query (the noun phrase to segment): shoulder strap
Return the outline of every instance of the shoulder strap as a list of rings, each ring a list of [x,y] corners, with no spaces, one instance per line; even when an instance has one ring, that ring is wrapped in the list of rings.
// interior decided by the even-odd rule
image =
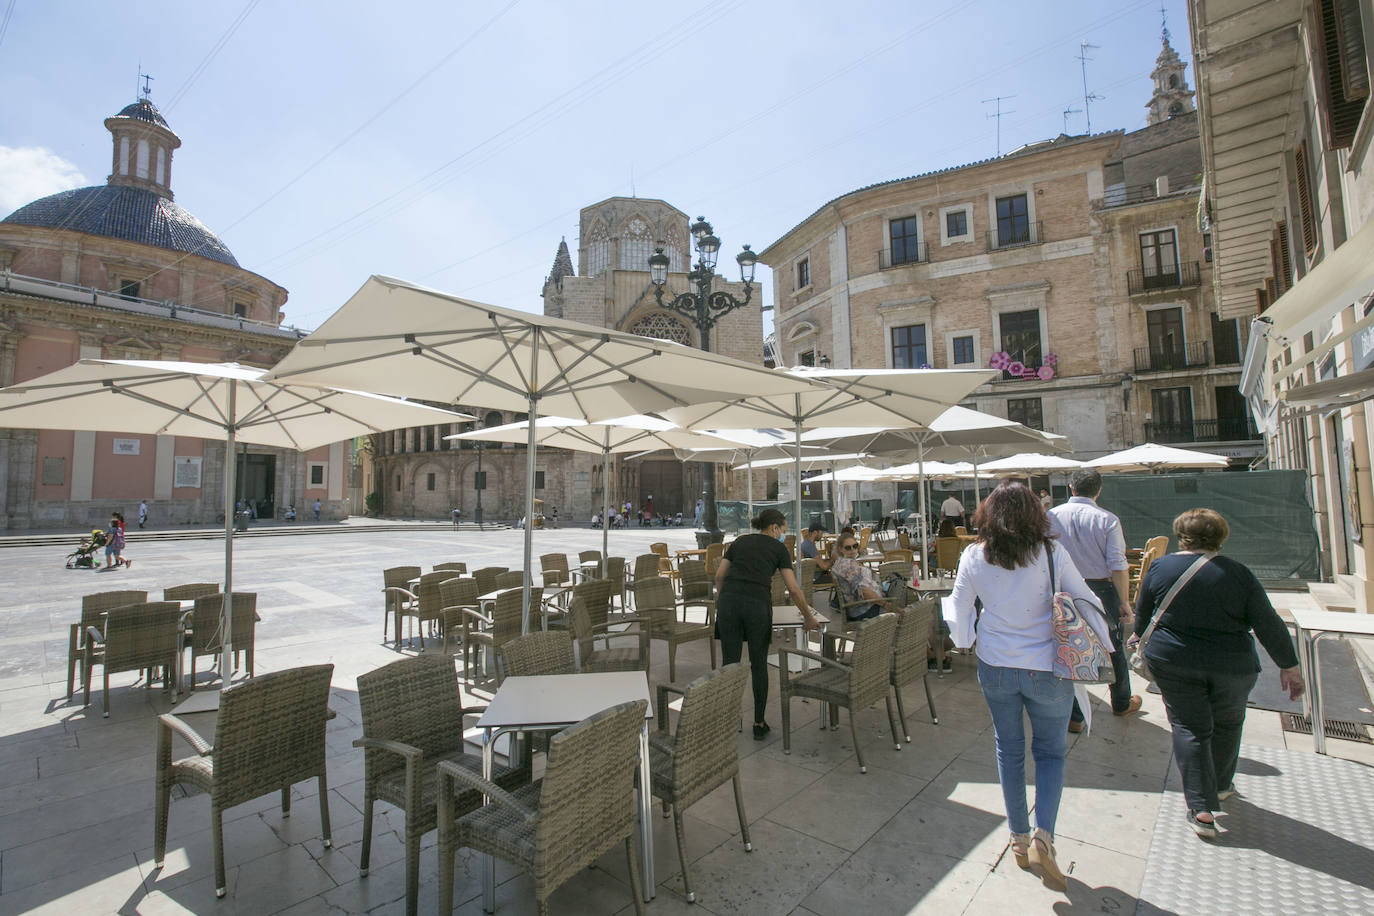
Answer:
[[[1050,579],[1051,593],[1052,597],[1058,591],[1057,584],[1057,580],[1053,555],[1053,545],[1051,541],[1047,539],[1044,543],[1044,548],[1046,553]]]
[[[1194,561],[1175,581],[1157,608],[1149,625],[1139,641],[1143,644],[1148,641],[1161,617],[1181,590],[1191,579],[1215,554],[1208,553],[1198,556]]]

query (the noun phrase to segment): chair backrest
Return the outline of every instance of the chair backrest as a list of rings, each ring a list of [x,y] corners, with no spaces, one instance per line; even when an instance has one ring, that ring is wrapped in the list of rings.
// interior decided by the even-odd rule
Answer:
[[[636,579],[633,586],[634,592],[636,612],[642,613],[652,609],[667,609],[670,614],[675,614],[676,598],[672,584],[669,580],[657,577],[642,579]]]
[[[466,577],[456,577],[442,581],[439,586],[441,607],[445,610],[455,608],[468,607],[476,609],[477,605],[477,599],[480,594],[477,582],[474,578]]]
[[[788,552],[789,557],[796,557],[796,534],[787,534],[784,539],[784,545]]]
[[[624,591],[626,578],[626,558],[615,556],[611,556],[606,558],[606,577],[612,584],[612,590],[614,594],[620,594]]]
[[[958,568],[960,555],[964,547],[964,542],[958,537],[936,538],[937,567],[946,570],[954,570]]]
[[[220,593],[220,585],[216,582],[205,582],[203,583],[188,583],[167,588],[163,590],[162,601],[192,601],[199,598]]]
[[[522,588],[524,583],[524,573],[520,570],[509,570],[497,574],[495,581],[495,589]],[[548,585],[547,581],[543,584]]]
[[[581,600],[589,616],[590,623],[594,626],[604,625],[608,619],[613,586],[609,579],[589,579],[578,583],[573,590],[573,598]]]
[[[925,676],[927,669],[927,654],[930,642],[930,630],[932,619],[939,609],[939,598],[929,597],[908,606],[898,623],[894,641],[890,674],[890,682],[898,688]]]
[[[584,550],[579,552],[578,556],[579,560],[579,564],[594,562],[600,564],[602,557],[600,550]]]
[[[813,601],[815,586],[814,578],[818,567],[818,561],[814,558],[804,558],[800,561],[799,570],[800,579],[799,584],[808,604],[813,606]]]
[[[661,557],[656,553],[639,554],[635,559],[633,569],[634,580],[637,585],[640,581],[659,576]]]
[[[452,658],[436,655],[421,655],[396,661],[359,676],[357,686],[364,737],[400,741],[418,748],[428,757],[435,757],[461,748],[463,744],[463,713],[461,693]],[[405,767],[399,755],[367,748],[364,755],[369,780],[380,773]]]
[[[459,561],[448,562],[438,563],[434,565],[433,570],[437,572],[446,570],[455,572],[461,575],[466,575],[467,571],[467,562]]]
[[[228,807],[325,772],[325,734],[333,664],[326,664],[275,671],[227,688],[222,692],[215,736],[213,762],[214,773],[213,794],[218,807]]]
[[[165,664],[174,664],[180,650],[180,634],[178,626],[182,613],[179,602],[148,602],[111,609],[106,619],[104,661],[105,670],[110,673],[134,670]]]
[[[964,537],[968,536],[967,528],[961,525],[954,528],[956,538],[957,537]]]
[[[384,588],[398,587],[403,588],[409,588],[409,582],[421,576],[421,566],[399,566],[383,569]]]
[[[903,530],[899,530],[897,533],[897,540],[900,548],[906,550],[912,550],[911,538],[907,531]]]
[[[720,561],[723,557],[725,546],[723,543],[711,543],[706,548],[705,561],[708,575],[713,578]]]
[[[857,637],[849,661],[851,665],[849,691],[855,709],[865,708],[885,694],[889,685],[890,667],[897,624],[897,614],[885,613],[873,618],[860,622],[857,629]]]
[[[498,575],[507,571],[508,567],[500,566],[478,568],[472,574],[473,578],[478,582],[479,594],[483,595],[494,591],[498,588],[496,583]]]
[[[685,559],[679,563],[679,571],[681,579],[682,599],[687,600],[700,600],[711,599],[713,592],[713,582],[707,572],[705,561],[693,559]]]
[[[903,561],[909,567],[914,563],[914,552],[908,549],[890,549],[884,551],[883,558],[885,562],[892,561]]]
[[[196,599],[192,614],[192,651],[196,656],[222,652],[222,641],[221,622],[224,596],[220,593]],[[255,637],[257,593],[233,592],[230,643],[235,648],[246,648],[252,645]]]
[[[422,574],[416,590],[418,600],[417,617],[421,620],[436,620],[440,618],[443,605],[440,588],[442,582],[460,577],[453,571],[443,570]]]
[[[498,651],[504,643],[521,635],[522,629],[523,587],[512,587],[500,592],[494,602],[493,615],[493,645]],[[530,591],[530,613],[532,625],[537,622],[539,604],[542,599],[543,587],[532,587]]]
[[[544,887],[553,887],[579,872],[603,851],[632,832],[639,816],[634,784],[639,761],[639,734],[645,723],[647,700],[638,700],[610,707],[558,733],[551,739],[539,800],[539,817],[535,835],[535,862],[540,863]]]
[[[566,631],[537,631],[506,641],[500,648],[498,669],[501,680],[513,676],[572,674],[576,672],[572,635]]]
[[[687,686],[674,733],[673,774],[679,811],[691,805],[738,772],[738,727],[742,694],[748,677],[747,667],[736,662],[703,675]]]
[[[1148,539],[1145,546],[1146,551],[1155,550],[1155,554],[1156,558],[1165,554],[1168,549],[1169,537],[1165,534]]]
[[[83,633],[86,626],[92,626],[103,630],[104,614],[116,608],[145,603],[147,599],[147,592],[135,590],[117,590],[86,595],[82,599],[81,622]]]
[[[546,586],[554,586],[566,584],[570,578],[567,558],[565,554],[559,553],[550,553],[539,556],[543,583]]]
[[[669,559],[668,546],[666,542],[656,542],[650,544],[649,548],[652,553],[663,559]]]
[[[866,552],[868,543],[872,533],[872,528],[869,526],[863,526],[859,532],[859,553],[862,554]]]
[[[771,605],[775,607],[784,605],[788,603],[788,593],[780,571],[774,573],[770,581],[770,597]]]

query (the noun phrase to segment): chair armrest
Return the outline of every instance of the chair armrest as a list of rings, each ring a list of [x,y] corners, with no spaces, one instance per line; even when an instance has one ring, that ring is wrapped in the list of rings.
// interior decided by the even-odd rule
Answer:
[[[104,641],[104,634],[100,630],[93,626],[87,626],[87,645],[96,644],[102,644]]]
[[[402,587],[396,586],[392,586],[383,589],[384,594],[389,593],[396,593],[401,596],[403,600],[418,601],[418,595]]]
[[[423,756],[423,752],[415,746],[394,740],[374,738],[365,736],[356,739],[352,742],[354,747],[386,751],[397,754],[405,758],[407,762],[418,759]]]
[[[538,814],[520,803],[507,791],[456,763],[449,761],[442,761],[436,765],[441,785],[446,779],[487,796],[491,803],[498,804],[519,813],[527,825],[535,823]]]
[[[487,706],[473,706],[471,707],[465,707],[462,714],[465,720],[469,716],[479,716],[487,711]]]
[[[685,689],[679,688],[666,684],[659,684],[657,688],[657,713],[659,721],[659,729],[665,733],[668,729],[668,694],[672,693],[685,696]]]
[[[489,626],[493,625],[494,615],[487,615],[476,609],[468,607],[462,607],[463,616],[474,618],[476,621]]]
[[[205,741],[203,737],[186,723],[171,713],[159,715],[159,722],[161,726],[179,735],[192,745],[199,756],[205,756],[211,754],[214,750],[213,745]]]
[[[852,666],[812,651],[779,646],[777,650],[779,657],[779,668],[780,676],[785,680],[790,678],[790,670],[788,666],[786,656],[793,655],[813,660],[825,665],[845,671],[851,670]]]

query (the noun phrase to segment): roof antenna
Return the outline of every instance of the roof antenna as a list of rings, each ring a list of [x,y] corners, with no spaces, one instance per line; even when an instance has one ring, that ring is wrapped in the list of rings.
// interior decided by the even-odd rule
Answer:
[[[141,96],[144,100],[149,97],[151,92],[150,81],[155,78],[141,71],[141,63],[139,69],[139,79],[143,84],[140,90]]]
[[[1067,137],[1068,125],[1068,121],[1071,115],[1079,113],[1082,113],[1082,109],[1078,109],[1069,107],[1062,112],[1063,122],[1063,132]]]
[[[634,179],[634,170],[633,163],[631,163],[630,168],[631,194],[632,199],[637,197]]]
[[[982,104],[995,103],[997,107],[995,113],[986,115],[987,120],[995,118],[997,122],[997,129],[996,133],[997,139],[997,156],[1000,157],[1000,119],[1005,114],[1015,113],[1015,109],[1010,109],[1003,111],[1000,106],[1000,102],[1004,100],[1015,98],[1016,95],[1003,97],[1001,96],[982,100]]]
[[[1090,102],[1094,100],[1104,100],[1104,97],[1088,92],[1086,77],[1086,62],[1093,59],[1087,56],[1087,50],[1095,50],[1101,48],[1084,40],[1080,42],[1080,53],[1079,58],[1081,66],[1084,97],[1084,110],[1087,127],[1087,134],[1091,135],[1091,125]]]

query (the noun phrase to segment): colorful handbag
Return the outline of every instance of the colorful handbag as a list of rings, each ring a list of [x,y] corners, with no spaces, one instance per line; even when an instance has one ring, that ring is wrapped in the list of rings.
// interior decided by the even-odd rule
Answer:
[[[1056,644],[1056,652],[1051,671],[1056,677],[1086,684],[1111,684],[1116,679],[1109,649],[1105,648],[1095,631],[1087,624],[1074,596],[1057,588],[1052,545],[1046,544],[1047,557],[1051,579],[1053,632]]]

